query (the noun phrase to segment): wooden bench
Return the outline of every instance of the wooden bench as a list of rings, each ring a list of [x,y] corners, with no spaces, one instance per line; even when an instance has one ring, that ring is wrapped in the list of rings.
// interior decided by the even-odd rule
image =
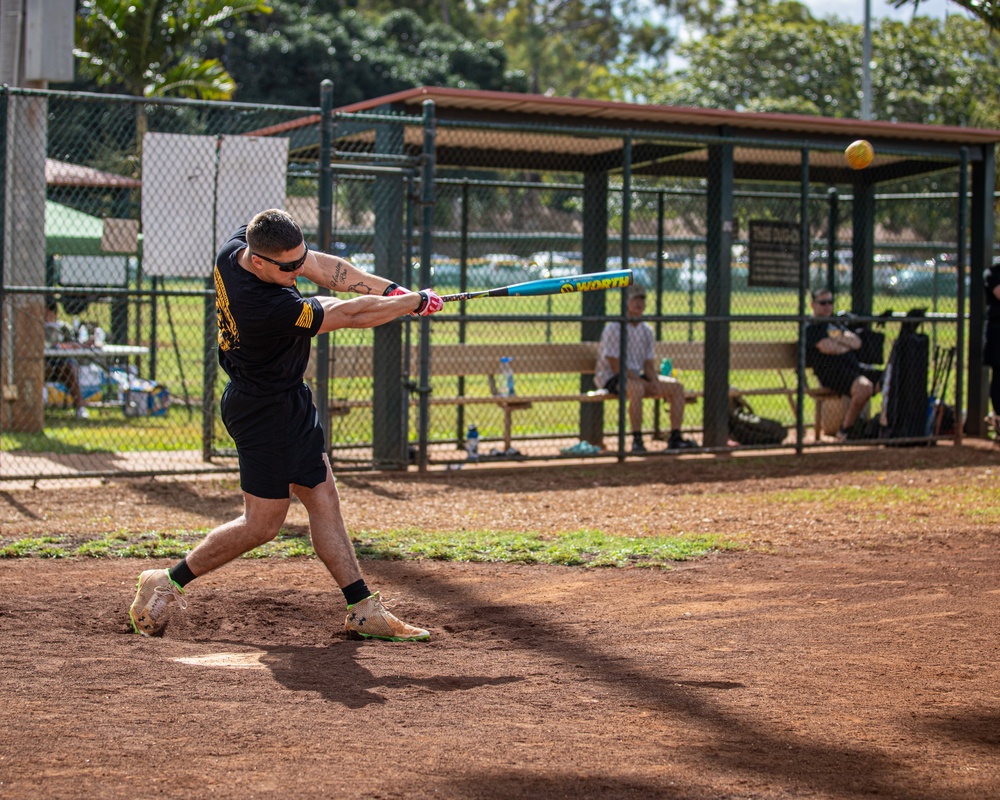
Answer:
[[[458,406],[494,404],[502,409],[504,450],[511,447],[513,411],[531,408],[534,403],[599,402],[615,397],[604,390],[538,394],[528,393],[506,396],[498,392],[494,376],[498,372],[501,356],[512,356],[515,376],[550,374],[555,375],[593,375],[599,346],[597,342],[569,343],[485,344],[432,344],[430,351],[430,373],[432,390],[435,377],[487,376],[490,394],[430,394],[427,402],[432,406]],[[797,411],[795,388],[785,378],[785,371],[796,371],[798,345],[794,342],[772,341],[764,342],[740,341],[731,343],[730,370],[774,370],[780,380],[781,386],[738,388],[732,392],[748,396],[777,395],[786,396],[793,414]],[[370,345],[330,346],[330,378],[368,378],[372,377],[373,349]],[[669,342],[655,344],[655,359],[670,358],[683,379],[683,373],[702,371],[704,363],[703,342]],[[372,398],[334,398],[328,401],[330,415],[344,415],[356,408],[371,408]],[[838,396],[828,390],[807,388],[805,392],[816,401],[816,436],[821,436],[821,403]],[[408,372],[414,380],[420,375],[420,348],[412,347]],[[703,392],[687,390],[686,402],[697,402]],[[314,377],[315,371],[311,362],[306,378]],[[420,401],[414,392],[410,402],[415,405]]]

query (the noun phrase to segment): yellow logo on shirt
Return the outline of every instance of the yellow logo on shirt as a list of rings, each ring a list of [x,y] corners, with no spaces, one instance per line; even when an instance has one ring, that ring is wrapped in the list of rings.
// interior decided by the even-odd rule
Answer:
[[[312,305],[308,302],[303,302],[301,311],[299,316],[295,323],[296,328],[297,327],[308,329],[312,327],[314,313]]]
[[[239,348],[239,333],[230,309],[228,296],[218,266],[214,270],[214,279],[216,290],[216,300],[219,349],[224,352]]]

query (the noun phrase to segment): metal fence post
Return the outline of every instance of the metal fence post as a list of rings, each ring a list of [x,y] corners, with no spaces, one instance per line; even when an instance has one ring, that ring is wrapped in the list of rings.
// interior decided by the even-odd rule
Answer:
[[[709,146],[706,236],[706,281],[705,306],[707,321],[705,325],[705,354],[712,353],[712,358],[704,358],[704,426],[703,447],[725,447],[729,440],[729,396],[730,328],[726,319],[730,313],[730,303],[733,211],[734,191],[734,145],[727,143]]]
[[[800,283],[798,295],[798,314],[801,320],[799,327],[798,368],[798,376],[796,394],[796,453],[802,453],[805,427],[803,413],[805,390],[805,342],[806,316],[806,297],[810,290],[810,269],[809,256],[810,250],[809,191],[810,153],[808,148],[802,148],[801,153],[800,180],[800,225],[799,229],[800,243]],[[836,189],[831,196],[831,239],[836,239]],[[834,283],[832,277],[827,288],[832,292]]]
[[[973,163],[971,179],[972,197],[970,226],[969,273],[973,280],[980,281],[984,271],[993,260],[995,191],[995,153],[993,147],[984,147],[982,160]],[[970,336],[967,348],[968,368],[967,413],[964,425],[965,434],[985,438],[986,432],[985,416],[989,410],[988,383],[987,373],[983,366],[981,345],[986,305],[983,296],[974,288],[969,301],[969,326]],[[956,407],[956,414],[962,410]]]
[[[956,273],[957,283],[957,306],[956,310],[957,324],[955,356],[955,414],[960,415],[962,410],[964,397],[963,392],[964,385],[963,374],[965,337],[966,303],[965,281],[967,252],[966,247],[967,225],[969,214],[968,188],[969,184],[969,151],[967,147],[961,147],[960,154],[959,192],[958,202],[957,251]],[[954,439],[956,444],[961,444],[963,435],[963,426],[960,422],[960,417],[956,416]]]
[[[625,460],[625,452],[628,396],[627,385],[628,370],[627,363],[628,326],[625,321],[628,309],[628,292],[623,290],[620,294],[620,312],[622,319],[620,330],[619,367],[617,455],[619,461]],[[627,269],[629,265],[630,244],[631,178],[632,136],[627,134],[623,141],[622,164],[622,199],[621,246],[622,268]]]
[[[436,146],[435,105],[431,99],[423,102],[423,156],[421,186],[421,276],[429,278],[433,245],[433,206],[435,199]],[[420,324],[419,426],[419,444],[418,467],[421,472],[427,471],[427,452],[429,428],[430,321],[429,317],[420,317]]]
[[[329,253],[332,245],[333,182],[332,177],[333,122],[332,118],[333,100],[333,81],[326,79],[321,82],[320,103],[321,112],[320,135],[320,145],[318,157],[318,244],[321,251]],[[331,433],[329,423],[329,378],[330,356],[330,333],[324,333],[316,338],[316,351],[315,400],[319,421],[325,433],[325,447],[328,453],[331,445]],[[318,295],[330,295],[330,290],[326,287],[319,287]]]
[[[827,287],[835,298],[836,295],[836,258],[837,236],[839,220],[839,194],[836,187],[830,187],[828,193],[829,211],[827,259]],[[808,260],[808,247],[805,254]]]

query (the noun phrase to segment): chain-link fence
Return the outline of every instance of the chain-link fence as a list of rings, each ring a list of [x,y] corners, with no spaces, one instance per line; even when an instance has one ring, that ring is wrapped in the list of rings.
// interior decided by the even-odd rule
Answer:
[[[785,447],[829,444],[849,411],[847,399],[827,397],[805,359],[811,288],[830,287],[836,321],[870,334],[872,364],[883,370],[911,308],[924,310],[919,331],[928,334],[924,411],[945,404],[915,436],[920,439],[955,431],[954,408],[961,408],[964,298],[981,296],[976,280],[961,285],[962,163],[936,160],[934,172],[880,184],[856,198],[856,186],[809,180],[800,146],[732,141],[743,154],[774,165],[773,174],[735,179],[731,196],[721,198],[699,170],[664,169],[663,148],[704,160],[705,147],[657,136],[629,141],[591,129],[515,130],[472,125],[387,113],[335,114],[325,134],[318,109],[9,91],[0,95],[5,158],[2,365],[1,456],[3,478],[35,478],[59,474],[143,474],[235,469],[234,451],[215,409],[226,377],[216,369],[214,289],[209,280],[215,251],[238,226],[264,207],[286,207],[301,224],[309,241],[399,283],[447,294],[628,267],[646,291],[645,319],[655,332],[655,368],[682,384],[687,400],[646,399],[640,423],[648,451],[666,454],[672,428],[708,450],[734,446],[724,429],[737,391],[757,413],[786,427]],[[317,340],[309,374],[337,469],[469,463],[468,433],[478,434],[478,460],[579,458],[606,449],[627,458],[634,426],[626,405],[593,382],[602,331],[627,313],[619,290],[450,302],[432,319],[408,318],[374,330],[341,330]],[[874,208],[870,284],[856,279],[858,201]],[[805,156],[818,173],[843,154],[831,147]],[[731,203],[732,231],[715,228],[720,203]],[[877,394],[860,417],[878,420],[881,402]],[[514,395],[507,392],[501,357],[513,368]],[[880,433],[858,422],[851,434],[865,440]]]

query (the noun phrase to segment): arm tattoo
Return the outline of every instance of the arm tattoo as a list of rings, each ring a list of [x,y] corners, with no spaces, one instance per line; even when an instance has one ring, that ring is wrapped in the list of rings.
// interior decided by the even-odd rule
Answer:
[[[333,288],[343,280],[346,278],[347,272],[346,267],[342,264],[339,263],[335,266],[332,278],[332,284],[331,288]]]
[[[373,288],[362,282],[354,284],[347,287],[347,291],[353,292],[359,294],[372,294]]]

